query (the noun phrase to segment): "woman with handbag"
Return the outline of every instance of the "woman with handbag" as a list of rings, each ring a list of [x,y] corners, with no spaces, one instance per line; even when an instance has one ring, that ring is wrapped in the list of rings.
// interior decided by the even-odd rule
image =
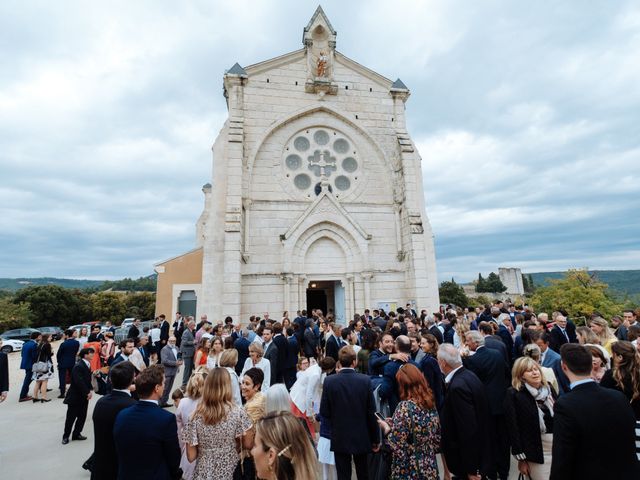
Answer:
[[[412,364],[403,364],[396,374],[401,401],[394,412],[393,418],[389,421],[377,420],[386,437],[392,452],[392,458],[391,479],[404,480],[439,480],[439,476],[436,455],[440,445],[440,423],[433,394],[420,370]]]
[[[48,380],[52,378],[54,373],[52,359],[53,354],[51,345],[49,341],[49,335],[43,334],[40,342],[37,347],[37,360],[33,365],[32,372],[33,370],[32,380],[36,382],[34,387],[33,396],[33,403],[42,402],[49,402],[52,400],[47,398],[47,392]],[[37,398],[40,392],[41,397]]]
[[[546,380],[539,364],[532,357],[521,357],[515,363],[512,370],[512,386],[507,392],[505,399],[505,417],[513,454],[518,462],[518,467],[521,477],[539,480],[549,479],[550,475],[551,463],[554,403],[557,396]]]

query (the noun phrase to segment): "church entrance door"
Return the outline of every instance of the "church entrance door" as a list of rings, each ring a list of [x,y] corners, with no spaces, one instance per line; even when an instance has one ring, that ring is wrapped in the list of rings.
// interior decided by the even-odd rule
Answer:
[[[306,293],[307,312],[309,312],[314,309],[321,309],[325,316],[329,313],[333,315],[337,323],[345,324],[345,289],[341,281],[327,280],[321,281],[310,281]]]

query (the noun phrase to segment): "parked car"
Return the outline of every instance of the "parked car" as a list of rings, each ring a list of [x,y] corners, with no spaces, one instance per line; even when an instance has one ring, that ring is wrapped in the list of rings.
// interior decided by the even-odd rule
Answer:
[[[46,326],[44,327],[39,327],[38,329],[41,333],[50,335],[52,340],[60,340],[63,336],[63,331],[60,327],[52,326]]]
[[[32,333],[36,332],[40,333],[39,330],[31,328],[22,328],[16,329],[6,331],[0,335],[3,339],[8,340],[10,339],[15,340],[22,340],[24,341],[29,340]]]
[[[23,346],[24,342],[21,340],[6,339],[2,338],[2,347],[0,347],[0,351],[1,351],[7,354],[13,352],[21,351]]]
[[[121,341],[127,338],[130,329],[133,322],[124,325],[124,321],[122,326],[116,329],[114,335],[114,340],[117,344]],[[147,321],[142,321],[140,324],[140,329],[141,335],[144,328],[147,327],[152,328],[154,322],[152,319]]]
[[[121,326],[122,327],[130,327],[133,322],[134,322],[135,318],[125,318],[122,323]]]

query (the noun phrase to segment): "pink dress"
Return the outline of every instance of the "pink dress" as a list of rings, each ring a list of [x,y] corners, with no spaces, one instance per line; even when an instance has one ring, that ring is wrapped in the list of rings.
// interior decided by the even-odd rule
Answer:
[[[186,446],[183,440],[182,433],[192,414],[195,410],[199,400],[193,400],[185,396],[180,402],[175,414],[178,428],[178,437],[182,454],[180,465],[183,471],[183,478],[186,480],[192,480],[196,463],[197,462],[188,462],[186,451]]]

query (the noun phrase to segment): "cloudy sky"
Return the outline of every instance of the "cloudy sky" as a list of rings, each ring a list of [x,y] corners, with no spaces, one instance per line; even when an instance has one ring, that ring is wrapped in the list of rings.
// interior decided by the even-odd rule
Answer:
[[[602,269],[640,268],[640,4],[632,1],[569,2],[451,1],[330,1],[322,4],[338,34],[338,51],[392,79],[400,77],[413,92],[408,104],[409,129],[421,152],[428,213],[435,233],[439,276],[465,281],[501,266],[517,266],[526,271],[546,271],[585,266]],[[152,274],[152,264],[191,249],[203,200],[200,187],[211,179],[211,145],[226,116],[221,75],[236,62],[246,66],[300,48],[301,34],[318,3],[303,1],[204,1],[72,2],[0,2],[0,277],[49,276],[84,278],[117,278]]]

